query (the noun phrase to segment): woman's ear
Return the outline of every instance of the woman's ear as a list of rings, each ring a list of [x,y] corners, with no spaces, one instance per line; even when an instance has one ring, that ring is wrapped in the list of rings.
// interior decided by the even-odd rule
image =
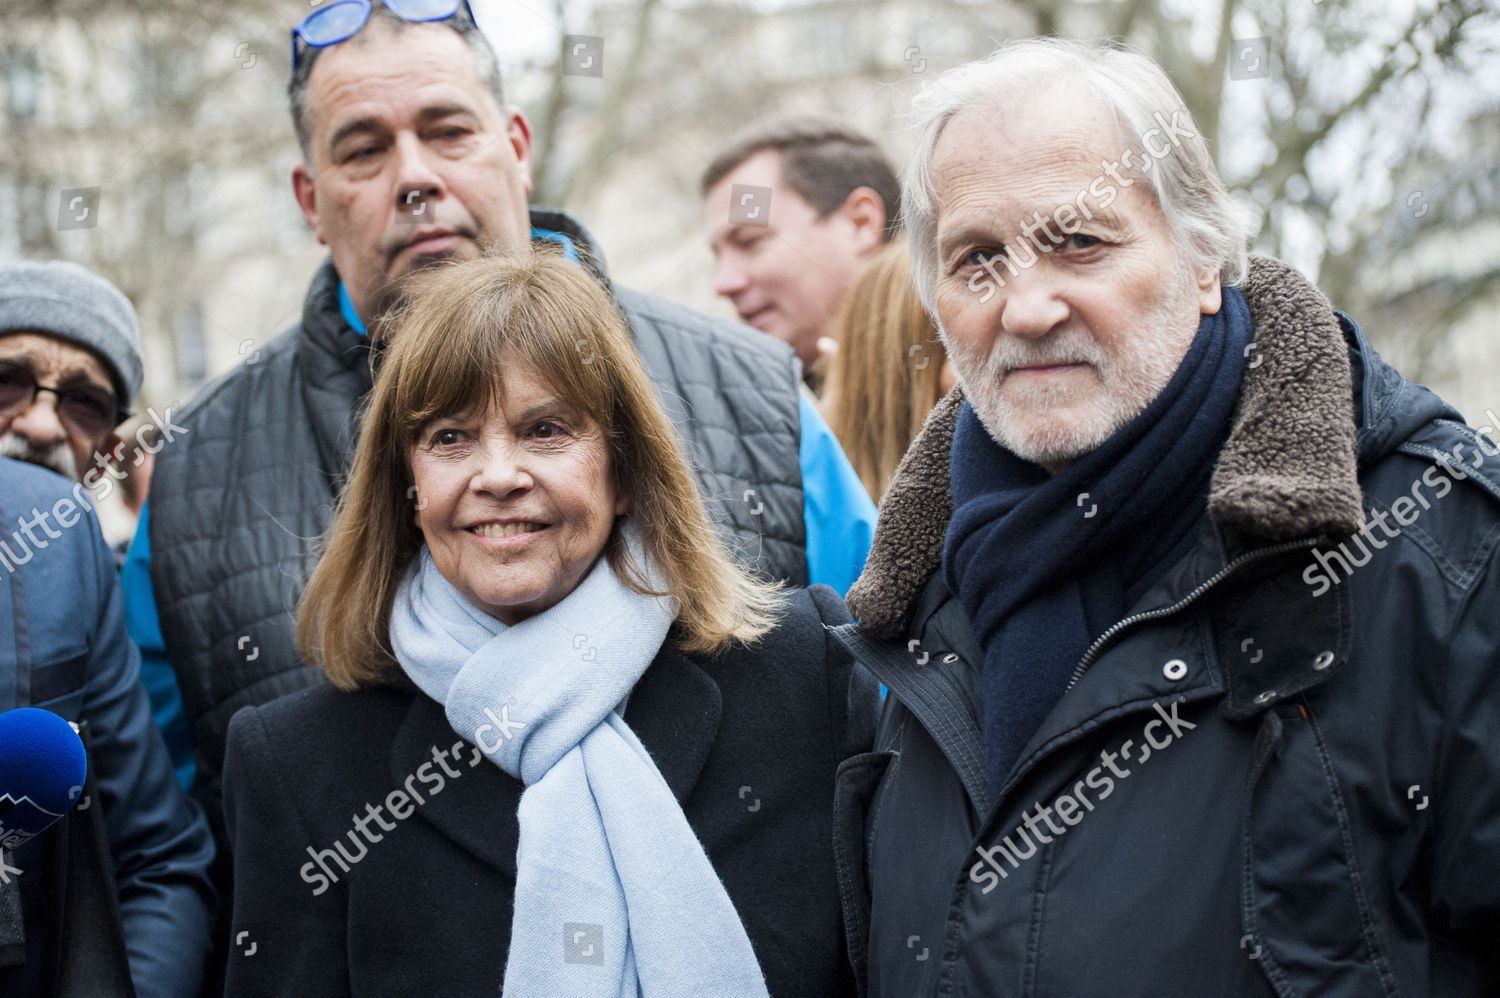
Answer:
[[[614,513],[616,517],[627,515],[631,512],[631,499],[630,490],[625,487],[626,483],[622,480],[619,470],[621,466],[621,456],[611,453],[610,466],[610,476],[612,480],[615,494]]]

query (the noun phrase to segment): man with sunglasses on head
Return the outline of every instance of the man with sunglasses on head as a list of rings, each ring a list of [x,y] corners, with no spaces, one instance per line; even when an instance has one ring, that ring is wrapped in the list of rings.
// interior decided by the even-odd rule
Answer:
[[[196,739],[197,793],[223,839],[219,782],[230,715],[318,681],[293,650],[293,612],[348,468],[362,401],[371,386],[386,314],[424,286],[433,268],[491,253],[524,252],[537,240],[553,243],[610,289],[686,445],[721,533],[748,564],[767,578],[848,587],[864,562],[864,546],[835,543],[840,522],[873,510],[838,447],[807,446],[828,433],[800,412],[797,363],[788,347],[750,331],[609,283],[597,248],[582,225],[563,212],[529,208],[533,135],[525,114],[504,102],[498,62],[462,0],[338,0],[313,11],[294,29],[290,106],[303,160],[292,170],[293,195],[316,236],[331,254],[311,282],[300,323],[203,391],[178,417],[191,433],[159,457],[149,507],[133,547],[148,546],[156,610]]]

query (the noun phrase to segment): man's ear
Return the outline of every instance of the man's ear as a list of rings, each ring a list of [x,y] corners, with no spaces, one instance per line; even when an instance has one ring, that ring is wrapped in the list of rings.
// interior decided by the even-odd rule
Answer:
[[[532,164],[533,137],[530,124],[523,111],[518,106],[512,105],[505,110],[508,117],[507,137],[517,161],[519,172],[528,199],[533,187]]]
[[[313,176],[306,164],[298,162],[293,168],[291,177],[294,195],[301,212],[321,245],[328,245],[321,229],[316,200],[316,191]]]
[[[887,220],[887,214],[882,198],[871,188],[862,186],[852,190],[836,211],[844,218],[851,228],[857,255],[864,257],[872,255],[884,245]]]
[[[1202,267],[1197,271],[1196,282],[1199,298],[1200,314],[1205,315],[1217,314],[1222,306],[1222,293],[1220,271],[1217,267]]]

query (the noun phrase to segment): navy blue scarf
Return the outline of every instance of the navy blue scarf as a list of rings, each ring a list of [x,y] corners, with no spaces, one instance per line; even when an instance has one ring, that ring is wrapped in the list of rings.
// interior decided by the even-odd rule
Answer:
[[[1168,385],[1140,415],[1056,476],[1004,449],[991,437],[967,401],[960,410],[950,453],[954,508],[941,555],[945,579],[968,613],[982,654],[982,707],[987,769],[993,789],[999,790],[1024,748],[1063,693],[1074,669],[1097,634],[1121,618],[1167,565],[1164,559],[1182,545],[1203,513],[1213,466],[1228,432],[1246,366],[1245,351],[1253,330],[1248,307],[1237,289],[1225,287],[1220,312],[1202,317],[1195,339]]]

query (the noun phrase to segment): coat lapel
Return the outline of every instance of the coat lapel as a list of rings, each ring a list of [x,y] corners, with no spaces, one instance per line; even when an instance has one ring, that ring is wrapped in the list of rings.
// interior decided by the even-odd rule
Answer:
[[[411,705],[395,737],[390,754],[390,771],[394,786],[403,786],[417,772],[444,773],[433,752],[448,752],[448,766],[461,774],[457,778],[445,776],[446,783],[438,793],[428,793],[420,779],[413,781],[426,800],[417,807],[417,815],[480,860],[514,878],[519,831],[516,816],[523,785],[477,753],[477,749],[454,732],[441,705],[411,686]],[[663,648],[629,696],[625,717],[658,768],[680,806],[684,803],[697,783],[717,735],[723,702],[718,685],[703,669],[669,645]],[[455,760],[452,747],[462,741]]]
[[[475,747],[459,738],[448,721],[441,705],[413,687],[411,705],[395,737],[389,760],[393,785],[404,786],[409,777],[419,772],[443,774],[447,783],[436,793],[423,792],[426,802],[418,806],[415,814],[482,861],[515,878],[518,838],[517,809],[523,785],[480,755]],[[435,750],[453,755],[454,743],[461,743],[456,760],[448,759],[447,766],[461,774],[456,778],[447,776],[439,762],[434,760]],[[424,788],[420,780],[414,786]]]
[[[665,646],[630,695],[625,718],[648,752],[680,805],[684,804],[699,779],[717,734],[721,717],[722,699],[718,684],[700,667],[669,644]]]

